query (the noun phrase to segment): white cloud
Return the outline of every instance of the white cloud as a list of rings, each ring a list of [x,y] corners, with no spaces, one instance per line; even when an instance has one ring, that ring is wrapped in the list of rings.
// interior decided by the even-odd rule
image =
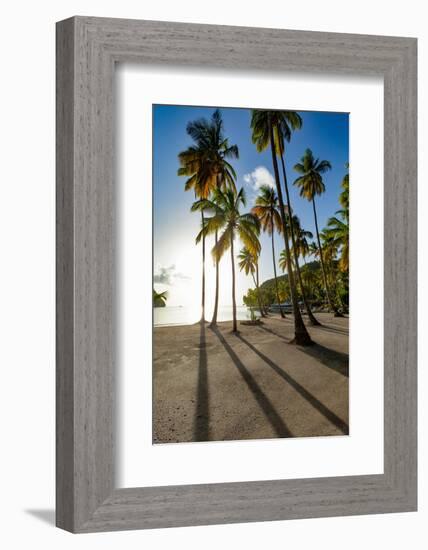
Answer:
[[[189,277],[181,273],[176,271],[176,267],[174,264],[167,267],[159,266],[156,273],[154,275],[153,279],[155,283],[159,283],[167,285],[171,285],[174,279],[189,279]]]
[[[254,191],[258,191],[263,185],[275,188],[275,181],[273,176],[268,169],[264,166],[257,166],[253,172],[244,175],[243,179],[245,183],[251,187]]]

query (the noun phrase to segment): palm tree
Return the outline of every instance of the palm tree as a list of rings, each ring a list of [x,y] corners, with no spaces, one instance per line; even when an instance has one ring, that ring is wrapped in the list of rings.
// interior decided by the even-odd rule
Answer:
[[[167,291],[162,292],[158,293],[154,288],[153,290],[153,303],[154,307],[165,307],[166,305],[167,295]]]
[[[201,119],[188,124],[187,131],[196,142],[201,144],[207,154],[206,162],[205,175],[206,180],[210,183],[211,190],[215,188],[232,189],[236,192],[236,174],[234,168],[226,159],[239,158],[239,151],[237,145],[229,145],[228,139],[224,135],[223,121],[220,112],[217,108],[213,114],[211,120]],[[211,326],[216,326],[217,322],[219,291],[219,261],[215,261],[216,275],[215,298]],[[215,236],[215,243],[217,243],[218,235],[216,231]]]
[[[315,159],[311,150],[307,148],[301,160],[302,161],[294,166],[294,170],[302,175],[296,179],[294,183],[300,190],[300,196],[312,202],[316,232],[318,244],[319,254],[324,283],[327,298],[330,310],[334,311],[335,315],[340,315],[331,298],[329,287],[327,280],[322,249],[320,239],[315,200],[315,195],[320,195],[325,192],[325,185],[321,175],[331,169],[330,161]]]
[[[303,229],[300,220],[295,214],[292,219],[295,235],[295,243],[294,247],[298,258],[301,256],[304,260],[309,253],[309,244],[308,239],[313,239],[313,235],[312,232]]]
[[[287,267],[291,299],[293,308],[294,320],[295,337],[293,341],[297,344],[302,345],[311,345],[312,341],[304,324],[298,303],[295,283],[291,263],[291,258],[285,209],[280,181],[277,157],[277,151],[278,135],[283,130],[284,120],[288,111],[274,111],[252,110],[251,122],[252,136],[252,140],[259,152],[264,150],[270,146],[276,186],[277,193],[282,225],[282,231],[284,240],[287,259]],[[291,121],[291,116],[287,118]]]
[[[327,227],[325,230],[326,236],[332,239],[332,243],[336,248],[340,250],[339,269],[342,271],[349,271],[349,172],[344,177],[341,184],[342,190],[339,199],[342,209],[337,211],[335,216],[330,218],[327,223]],[[346,168],[349,168],[349,164],[346,162]],[[338,214],[342,219],[337,218]]]
[[[205,156],[204,150],[200,147],[190,146],[187,150],[183,151],[178,155],[180,166],[177,172],[179,176],[188,176],[185,186],[185,190],[194,189],[195,197],[203,198],[209,196],[210,188],[206,180],[202,177],[204,160]],[[205,238],[202,241],[202,285],[201,308],[201,323],[205,323]],[[202,227],[204,224],[204,214],[201,209],[201,219]]]
[[[302,257],[306,267],[306,257],[310,252],[308,239],[314,238],[312,232],[303,229],[299,218],[295,215],[292,216],[292,221],[295,237],[294,244],[292,247],[295,260],[294,263],[299,272],[300,287],[304,290],[304,304],[307,299],[306,296],[307,285],[304,283],[302,271],[298,263],[299,258]],[[312,320],[312,324],[316,324],[321,325],[315,318],[315,323]],[[311,314],[313,316],[312,311]]]
[[[277,127],[278,129],[275,135],[277,153],[281,160],[282,171],[286,195],[292,249],[295,265],[297,277],[301,291],[302,299],[309,319],[312,325],[316,326],[321,324],[314,316],[306,297],[306,294],[302,279],[298,258],[296,242],[297,236],[297,229],[293,222],[298,219],[292,215],[293,210],[290,197],[284,159],[285,153],[285,142],[290,142],[292,131],[302,127],[302,120],[299,114],[294,111],[281,111],[280,119]]]
[[[260,220],[261,228],[271,236],[272,255],[277,302],[279,305],[281,317],[286,318],[280,304],[279,291],[278,286],[275,255],[274,236],[275,229],[280,234],[282,227],[280,214],[278,210],[278,199],[274,189],[266,185],[260,187],[260,192],[256,199],[255,204],[251,211]]]
[[[340,220],[337,216],[332,217],[328,220],[327,227],[324,231],[327,238],[331,238],[331,245],[340,250],[339,268],[343,271],[348,271],[349,267],[349,226],[346,211],[344,210],[340,210],[335,213],[342,216],[343,220]]]
[[[240,252],[238,256],[239,262],[239,266],[240,270],[245,272],[246,275],[251,274],[254,284],[256,288],[260,312],[263,317],[265,316],[262,305],[262,302],[260,292],[258,272],[258,258],[253,254],[245,247],[243,247]]]
[[[194,203],[192,210],[208,210],[212,212],[212,216],[205,219],[204,226],[196,238],[196,242],[200,241],[203,237],[221,230],[221,234],[212,250],[214,260],[218,263],[226,251],[230,248],[231,256],[232,280],[233,332],[237,333],[235,282],[234,242],[237,235],[253,256],[258,257],[260,250],[260,244],[258,238],[260,230],[260,224],[257,218],[252,213],[241,214],[239,210],[241,205],[245,207],[246,199],[244,191],[242,187],[236,195],[230,188],[224,191],[217,189],[213,192],[212,199],[203,199]]]
[[[179,154],[180,167],[177,175],[190,176],[185,185],[185,191],[193,189],[197,199],[206,199],[215,188],[229,188],[235,190],[236,173],[228,159],[240,157],[237,145],[230,145],[224,135],[223,124],[220,111],[216,108],[210,120],[203,118],[188,123],[186,130],[196,144]],[[202,322],[205,318],[205,236],[202,240]],[[216,285],[214,309],[211,324],[215,325],[217,321],[219,286],[219,265],[216,261]],[[201,222],[204,226],[204,213],[201,209]],[[217,242],[217,233],[214,238]]]
[[[339,202],[344,210],[349,213],[349,170],[345,175],[343,179],[341,184],[342,188],[342,191],[339,197]],[[345,166],[348,170],[349,168],[349,163],[346,163]]]
[[[279,257],[279,266],[282,271],[285,272],[287,271],[287,258],[286,251],[284,250],[282,250]]]

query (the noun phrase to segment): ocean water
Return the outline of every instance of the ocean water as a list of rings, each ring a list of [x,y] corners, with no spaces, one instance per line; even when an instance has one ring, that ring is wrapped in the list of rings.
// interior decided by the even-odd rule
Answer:
[[[167,306],[163,308],[154,308],[154,326],[185,325],[194,324],[200,320],[200,312],[194,308],[182,307],[179,306],[175,307]],[[219,306],[217,320],[220,321],[227,321],[232,320],[232,306]],[[246,306],[237,306],[237,320],[248,320],[251,318],[250,311]],[[212,313],[213,312],[209,311],[206,314],[207,321],[210,321]]]

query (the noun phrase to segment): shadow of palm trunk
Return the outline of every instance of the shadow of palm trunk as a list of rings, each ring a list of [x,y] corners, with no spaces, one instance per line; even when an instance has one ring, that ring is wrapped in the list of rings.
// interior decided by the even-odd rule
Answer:
[[[315,344],[310,350],[306,348],[300,347],[299,348],[302,352],[314,358],[327,367],[337,372],[343,376],[349,377],[349,358],[348,354],[331,349],[321,345],[322,344]]]
[[[346,377],[349,377],[349,358],[348,354],[331,349],[314,342],[314,344],[310,347],[297,346],[299,350],[317,360],[322,364]],[[273,335],[286,342],[289,342],[285,337],[266,327],[260,325],[259,328]],[[316,330],[325,330],[325,325],[320,327],[316,327]]]
[[[318,330],[326,331],[327,332],[336,333],[340,335],[348,336],[349,335],[349,331],[346,329],[338,328],[327,325],[323,325],[319,327],[318,326]]]
[[[200,329],[199,356],[197,391],[197,399],[194,424],[194,441],[208,441],[210,436],[209,431],[209,402],[208,379],[208,367],[206,347],[205,322],[200,322]]]
[[[251,374],[242,362],[217,328],[212,329],[220,341],[235,365],[244,381],[254,396],[264,415],[271,425],[278,437],[293,437],[293,435],[268,398],[259,386]]]
[[[238,335],[238,338],[245,344],[269,366],[279,375],[305,399],[309,403],[331,423],[335,426],[345,435],[349,435],[349,428],[347,423],[345,422],[307,390],[282,368],[280,367],[243,337],[242,335]]]

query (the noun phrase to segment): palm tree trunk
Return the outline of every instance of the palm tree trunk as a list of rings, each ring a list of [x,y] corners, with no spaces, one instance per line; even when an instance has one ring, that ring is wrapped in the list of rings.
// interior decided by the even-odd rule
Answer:
[[[312,289],[309,283],[308,284],[308,291],[311,298],[313,299],[313,296]],[[304,263],[307,272],[308,269],[307,266],[306,257],[302,255]]]
[[[213,327],[217,326],[218,305],[219,295],[219,263],[220,259],[215,261],[216,275],[216,279],[215,298],[213,314],[210,326]],[[217,181],[217,189],[220,189],[221,183],[219,173],[216,177]],[[215,245],[217,245],[218,239],[218,231],[215,231]]]
[[[232,274],[232,296],[233,318],[233,325],[232,332],[236,333],[237,331],[236,307],[235,286],[235,273],[234,250],[234,242],[233,244],[234,236],[232,232],[231,239],[231,252]]]
[[[265,317],[266,316],[264,312],[261,300],[260,289],[259,290],[258,277],[257,279],[254,275],[254,273],[252,273],[252,276],[254,284],[256,288],[257,294],[257,298],[259,306],[260,313],[262,317]]]
[[[293,253],[295,262],[296,272],[299,283],[300,288],[303,302],[309,319],[312,325],[316,326],[321,324],[315,317],[312,312],[306,297],[306,294],[301,275],[300,268],[298,261],[293,223],[292,218],[292,207],[289,192],[286,174],[285,165],[283,154],[280,155],[282,165],[282,169],[285,186],[288,209],[291,238]]]
[[[212,319],[210,325],[211,327],[215,327],[217,324],[218,305],[219,293],[219,260],[215,260],[216,276],[216,281],[215,296],[214,309]],[[215,235],[215,245],[217,245],[218,239],[218,233],[216,230]]]
[[[325,290],[326,292],[329,309],[336,314],[338,313],[332,302],[330,295],[325,268],[322,249],[320,240],[318,224],[315,202],[314,196],[312,199],[313,210],[316,230],[317,240],[321,266],[324,284]]]
[[[255,283],[257,291],[259,304],[260,306],[260,310],[262,317],[266,317],[267,315],[267,308],[264,306],[261,295],[259,281],[259,274],[258,263],[256,263],[256,276]]]
[[[200,321],[201,323],[205,323],[205,235],[203,235],[202,242],[202,287],[201,310],[201,317]],[[204,227],[204,214],[202,210],[201,211],[202,227]]]
[[[286,318],[284,313],[281,307],[280,302],[278,285],[277,278],[276,263],[275,258],[274,237],[274,233],[273,230],[271,235],[272,249],[272,253],[273,263],[274,275],[275,283],[276,295],[278,303],[281,316],[283,319]]]
[[[288,239],[288,233],[283,199],[279,176],[278,164],[276,156],[273,129],[271,124],[269,124],[270,140],[270,145],[275,178],[281,217],[286,254],[287,268],[290,287],[290,292],[293,309],[295,336],[292,342],[303,346],[311,345],[312,341],[303,321],[297,300],[296,289],[292,270],[291,257]]]

